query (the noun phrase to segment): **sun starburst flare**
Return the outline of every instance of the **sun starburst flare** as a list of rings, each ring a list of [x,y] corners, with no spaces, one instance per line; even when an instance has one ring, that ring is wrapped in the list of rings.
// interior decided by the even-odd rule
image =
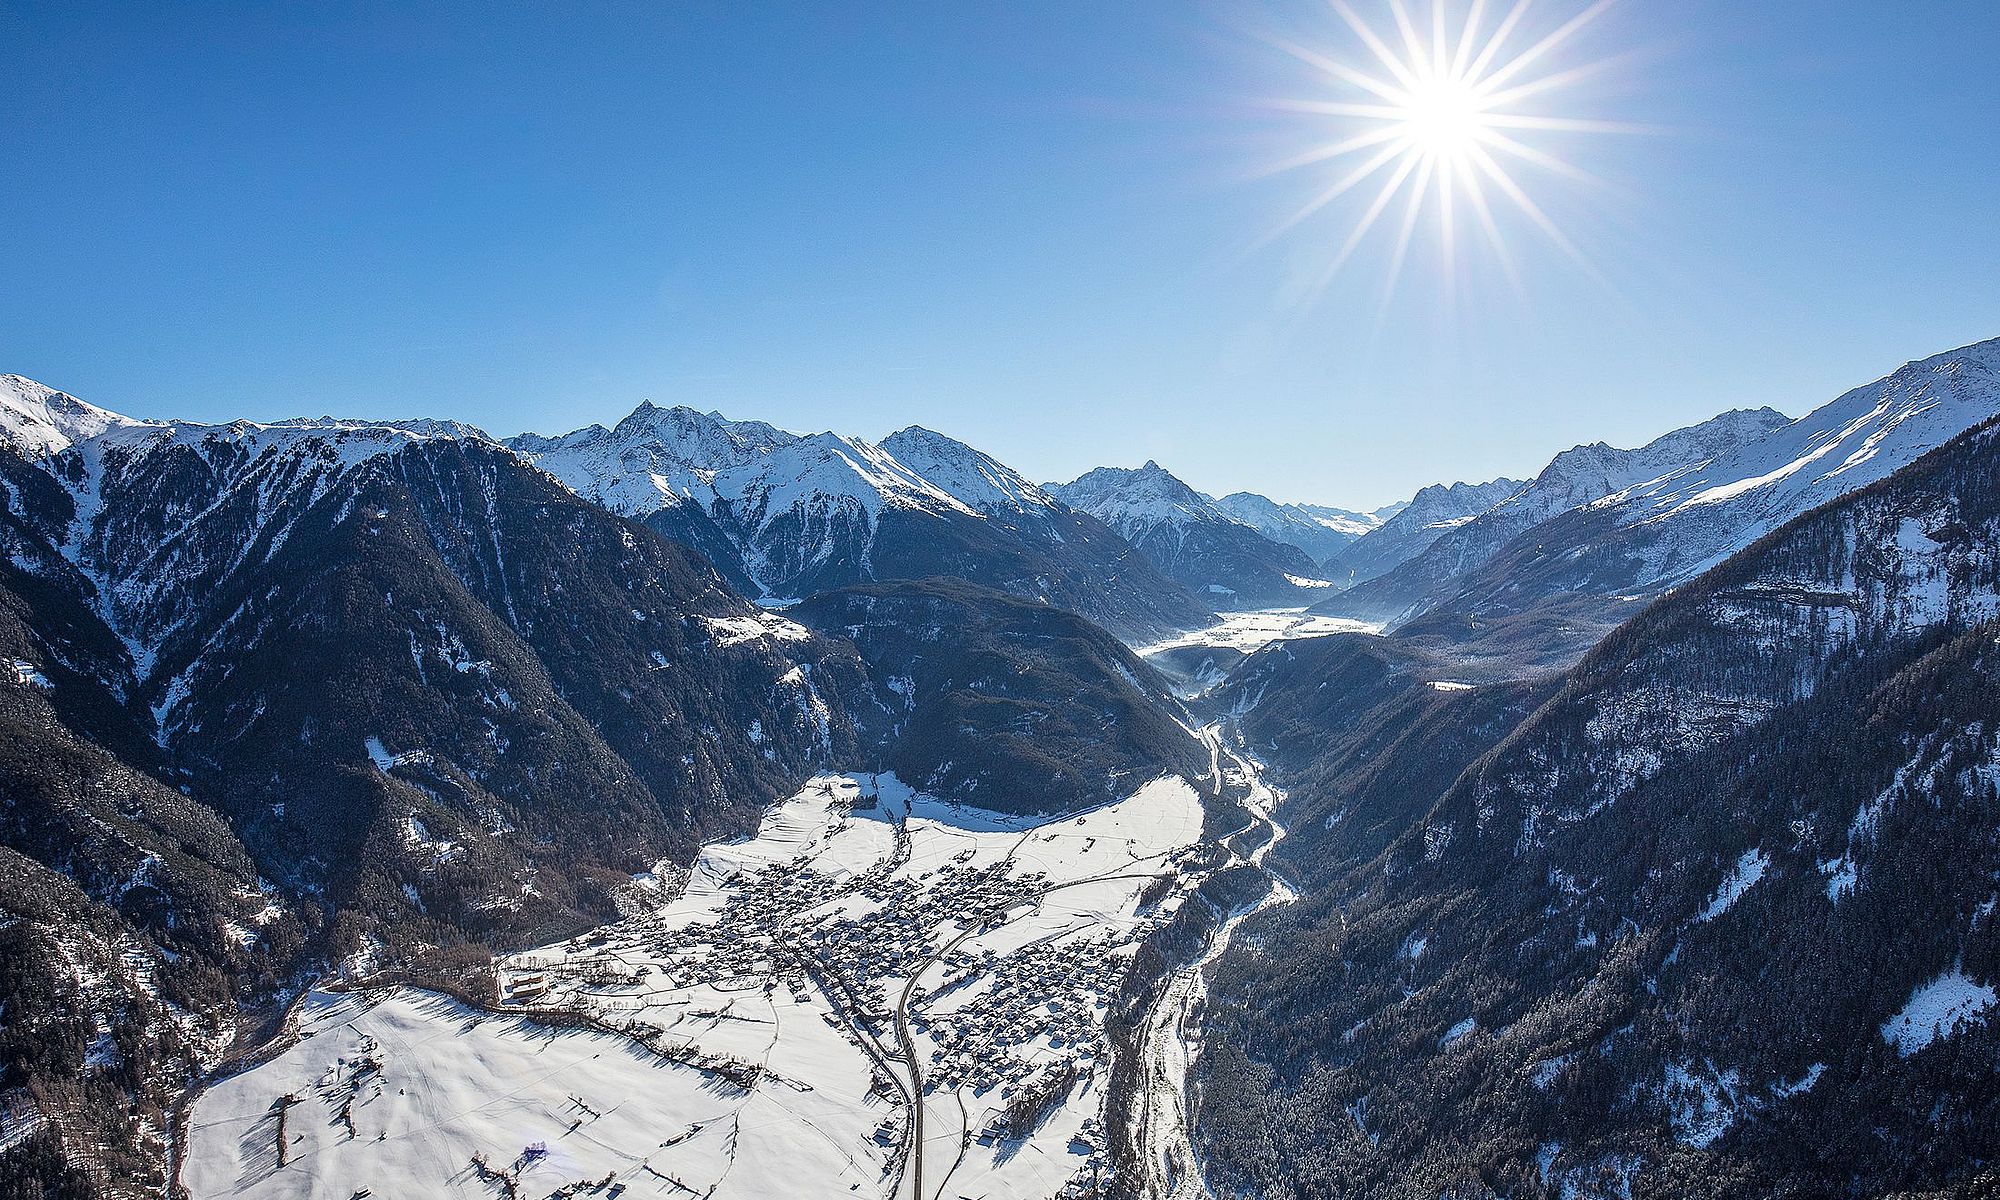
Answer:
[[[1530,194],[1526,178],[1539,173],[1592,184],[1601,182],[1538,142],[1547,135],[1639,132],[1640,125],[1549,113],[1550,98],[1615,61],[1609,58],[1565,67],[1559,52],[1617,0],[1598,0],[1537,37],[1526,31],[1532,0],[1518,0],[1494,23],[1486,0],[1432,0],[1422,28],[1404,0],[1386,0],[1392,31],[1380,34],[1347,0],[1327,1],[1359,43],[1358,66],[1287,40],[1272,43],[1308,65],[1333,88],[1327,97],[1273,102],[1280,109],[1333,120],[1335,135],[1268,167],[1267,174],[1316,168],[1328,176],[1312,197],[1260,240],[1268,242],[1296,228],[1349,195],[1360,214],[1308,292],[1320,294],[1378,228],[1393,232],[1387,285],[1393,289],[1426,211],[1434,218],[1448,284],[1459,257],[1460,225],[1468,220],[1477,227],[1510,281],[1521,284],[1494,209],[1511,209],[1586,270],[1596,274],[1570,237]]]

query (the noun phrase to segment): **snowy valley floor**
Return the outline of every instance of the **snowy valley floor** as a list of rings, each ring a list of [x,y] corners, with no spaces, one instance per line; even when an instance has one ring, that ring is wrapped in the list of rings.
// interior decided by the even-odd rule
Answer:
[[[218,1083],[194,1105],[182,1180],[194,1197],[508,1196],[593,1195],[1049,1197],[1090,1179],[1104,1164],[1098,1120],[1110,1067],[1101,1029],[1108,998],[1138,940],[1184,900],[1189,882],[1176,867],[1200,841],[1203,815],[1196,789],[1178,778],[1159,779],[1119,803],[1050,823],[961,809],[916,795],[889,776],[825,776],[770,812],[755,838],[707,847],[684,881],[642,879],[646,911],[581,938],[515,956],[501,964],[502,1007],[534,1016],[480,1012],[435,994],[407,989],[308,996],[296,1015],[299,1039],[263,1065]]]
[[[1226,613],[1216,624],[1162,641],[1134,646],[1136,653],[1150,657],[1166,651],[1190,647],[1209,647],[1233,650],[1247,655],[1277,641],[1339,633],[1379,633],[1382,625],[1348,618],[1312,614],[1303,608],[1277,608]]]

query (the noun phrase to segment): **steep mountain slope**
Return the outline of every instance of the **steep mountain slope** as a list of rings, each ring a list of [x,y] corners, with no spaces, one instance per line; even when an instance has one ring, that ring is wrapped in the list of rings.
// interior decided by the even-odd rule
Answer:
[[[1556,456],[1535,480],[1521,486],[1474,518],[1442,530],[1418,555],[1324,603],[1329,612],[1372,620],[1397,620],[1441,593],[1449,594],[1459,580],[1487,562],[1517,536],[1556,515],[1646,483],[1697,469],[1790,422],[1782,413],[1764,408],[1727,412],[1699,424],[1673,431],[1634,450],[1619,450],[1601,442],[1574,448]]]
[[[795,598],[865,580],[946,576],[962,578],[1072,609],[1132,637],[1150,636],[1203,623],[1212,615],[1199,601],[1147,565],[1102,524],[1070,510],[992,458],[926,429],[905,429],[878,446],[828,433],[801,437],[755,422],[732,422],[715,415],[643,405],[610,431],[595,425],[555,439],[523,434],[508,444],[582,494],[703,551],[731,579],[758,596]]]
[[[2000,725],[2000,428],[1985,426],[1884,481],[1798,518],[1640,614],[1593,650],[1538,710],[1439,793],[1435,776],[1415,775],[1391,825],[1330,819],[1307,852],[1306,898],[1262,923],[1220,972],[1202,1069],[1201,1122],[1218,1184],[1268,1195],[1434,1196],[1443,1193],[1692,1196],[1854,1194],[1947,1187],[1976,1169],[2000,1114],[2000,927],[1997,922]],[[1365,778],[1331,768],[1313,805],[1388,813]],[[1492,688],[1445,697],[1473,705]]]
[[[925,790],[986,809],[1007,812],[1073,811],[1130,795],[1138,785],[1167,772],[1198,780],[1209,771],[1208,757],[1163,678],[1109,634],[1071,613],[958,581],[932,580],[864,585],[823,594],[790,610],[799,620],[829,636],[847,638],[857,646],[882,690],[878,737],[884,767]]]
[[[1351,854],[1363,827],[1403,832],[1472,760],[1498,742],[1555,690],[1551,680],[1473,688],[1449,677],[1449,667],[1392,637],[1339,634],[1272,643],[1248,658],[1209,699],[1215,707],[1235,715],[1246,744],[1268,758],[1290,791],[1290,830],[1282,853],[1301,870],[1322,875],[1321,842]]]
[[[748,575],[737,546],[709,514],[714,478],[720,471],[744,468],[797,437],[761,422],[728,420],[713,412],[705,414],[681,406],[665,410],[644,401],[612,430],[596,424],[555,438],[525,432],[505,444],[558,477],[570,488],[622,515],[640,517],[660,531],[702,553],[736,589],[754,597],[762,587]]]
[[[1502,659],[1530,654],[1546,663],[1570,660],[1645,600],[1694,577],[1800,512],[1879,480],[1979,422],[2000,414],[2000,339],[1911,363],[1873,384],[1855,389],[1813,413],[1695,468],[1642,484],[1532,527],[1478,568],[1432,594],[1406,630],[1470,656]],[[1533,637],[1521,634],[1524,622],[1544,626]]]
[[[1518,481],[1502,478],[1482,483],[1435,484],[1423,489],[1378,526],[1328,557],[1323,563],[1329,579],[1347,588],[1379,576],[1423,552],[1437,538],[1491,508],[1522,486]]]
[[[19,375],[0,374],[0,443],[9,444],[30,460],[43,461],[78,441],[93,437],[113,428],[138,425],[143,423],[92,405]]]
[[[1139,469],[1100,467],[1065,485],[1048,485],[1048,490],[1069,505],[1097,517],[1132,543],[1164,573],[1222,608],[1257,608],[1307,603],[1316,584],[1318,568],[1309,555],[1293,546],[1277,542],[1230,516],[1151,460]]]
[[[85,580],[48,551],[29,513],[60,509],[65,493],[54,480],[0,443],[0,473],[8,503],[0,519],[0,738],[0,1012],[0,1108],[7,1120],[0,1178],[34,1195],[158,1195],[165,1191],[170,1107],[234,1039],[239,1010],[270,1002],[320,913],[296,907],[261,879],[249,853],[215,811],[160,782],[164,759],[141,720],[103,680],[118,679],[125,649],[84,600]],[[43,437],[32,443],[39,456],[68,441]]]
[[[187,1087],[230,1046],[237,1030],[238,1009],[271,1003],[317,913],[301,913],[259,877],[248,853],[214,812],[124,765],[63,727],[47,700],[51,692],[74,685],[7,680],[0,685],[0,922],[0,1001],[8,1018],[0,1027],[0,1110],[8,1114],[6,1147],[0,1151],[0,1179],[71,1183],[75,1195],[163,1195],[171,1108]]]
[[[1215,508],[1231,518],[1251,527],[1271,540],[1296,547],[1321,564],[1344,547],[1380,525],[1383,521],[1375,515],[1315,505],[1281,504],[1259,494],[1245,491],[1234,493],[1211,501]]]
[[[612,429],[596,424],[554,438],[528,433],[507,440],[508,445],[579,491],[621,514],[640,515],[660,507],[663,502],[693,499],[704,502],[715,498],[715,478],[723,472],[745,468],[774,451],[797,442],[799,437],[759,421],[726,419],[716,412],[704,413],[685,407],[661,408],[646,400]]]
[[[1044,519],[1064,511],[1064,506],[1043,489],[995,459],[959,441],[919,426],[912,426],[888,435],[881,443],[881,449],[958,502],[990,517]]]
[[[566,870],[541,883],[539,861],[625,870],[750,820],[764,802],[849,741],[841,689],[858,681],[857,663],[791,624],[755,611],[680,547],[582,502],[498,446],[451,428],[303,421],[275,426],[119,428],[68,449],[52,464],[73,497],[77,515],[47,558],[72,561],[129,653],[113,688],[149,711],[172,766],[228,814],[273,876],[299,888],[335,887],[337,904],[377,888],[364,874],[395,863],[365,908],[430,923],[450,894],[443,926],[512,937],[607,907]],[[421,893],[438,876],[457,879],[428,901]]]

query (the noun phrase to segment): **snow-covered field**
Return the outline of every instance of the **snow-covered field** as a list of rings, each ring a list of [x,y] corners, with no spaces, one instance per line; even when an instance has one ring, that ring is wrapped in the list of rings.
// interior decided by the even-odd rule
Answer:
[[[1939,1038],[1951,1036],[1964,1027],[1984,1023],[1987,1014],[2000,1000],[1993,987],[1976,982],[1955,966],[1917,988],[1901,1010],[1882,1025],[1882,1036],[1895,1047],[1901,1056],[1907,1057]]]
[[[1226,613],[1218,623],[1162,642],[1134,647],[1143,657],[1186,646],[1208,646],[1233,649],[1248,655],[1276,641],[1338,633],[1374,633],[1380,631],[1380,624],[1351,619],[1312,614],[1302,607]]]
[[[1183,892],[1173,861],[1201,836],[1201,798],[1179,778],[1156,780],[1121,802],[1058,821],[1037,822],[954,807],[914,793],[890,776],[826,776],[769,812],[754,839],[707,846],[680,888],[665,864],[635,885],[648,910],[586,936],[507,959],[499,969],[505,1008],[591,1017],[593,1028],[556,1028],[524,1016],[484,1014],[431,994],[402,988],[364,997],[314,993],[299,1012],[301,1039],[271,1060],[204,1093],[194,1109],[183,1181],[195,1197],[505,1195],[510,1178],[523,1197],[609,1177],[624,1196],[911,1196],[922,1173],[922,1195],[1055,1196],[1102,1165],[1094,1131],[1110,1066],[1100,1031],[1107,995],[1141,934],[1172,911]],[[1004,1127],[1009,1103],[1046,1092],[1052,1096],[1029,1132]],[[909,1157],[910,1096],[922,1095],[922,1155]]]
[[[524,1194],[543,1196],[571,1182],[616,1175],[634,1195],[780,1195],[768,1189],[778,1167],[832,1184],[827,1194],[879,1178],[882,1154],[865,1139],[876,1117],[865,1095],[866,1073],[852,1047],[816,1021],[798,1020],[792,1037],[771,1040],[768,1068],[804,1086],[763,1085],[746,1093],[697,1068],[669,1062],[622,1034],[545,1027],[521,1017],[486,1015],[434,994],[400,988],[371,998],[313,993],[299,1016],[302,1040],[269,1063],[224,1082],[202,1096],[193,1116],[182,1180],[193,1196],[303,1197],[497,1195],[501,1189],[481,1178],[472,1158],[516,1178]],[[548,1154],[525,1161],[527,1146],[545,1144]],[[277,1153],[281,1111],[286,1146],[282,1166]]]

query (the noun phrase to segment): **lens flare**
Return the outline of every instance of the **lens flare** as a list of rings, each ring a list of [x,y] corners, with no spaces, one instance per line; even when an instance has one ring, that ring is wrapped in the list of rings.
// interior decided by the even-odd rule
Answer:
[[[1314,196],[1262,239],[1272,241],[1354,192],[1359,216],[1309,291],[1317,296],[1378,227],[1394,227],[1389,286],[1393,288],[1424,213],[1433,214],[1448,280],[1459,255],[1460,209],[1466,210],[1509,278],[1519,283],[1495,213],[1493,193],[1589,272],[1582,253],[1514,175],[1534,172],[1594,183],[1593,177],[1536,142],[1547,134],[1638,132],[1638,125],[1550,114],[1545,106],[1564,89],[1610,65],[1612,58],[1564,67],[1559,52],[1617,0],[1597,0],[1536,38],[1526,31],[1532,0],[1519,0],[1489,28],[1487,0],[1432,0],[1423,31],[1404,0],[1386,0],[1391,32],[1385,37],[1345,0],[1327,1],[1358,43],[1352,62],[1286,40],[1272,43],[1312,67],[1329,87],[1327,96],[1274,102],[1280,108],[1323,120],[1333,136],[1272,165],[1269,172],[1321,169],[1329,176]],[[1400,219],[1382,220],[1401,203]]]

